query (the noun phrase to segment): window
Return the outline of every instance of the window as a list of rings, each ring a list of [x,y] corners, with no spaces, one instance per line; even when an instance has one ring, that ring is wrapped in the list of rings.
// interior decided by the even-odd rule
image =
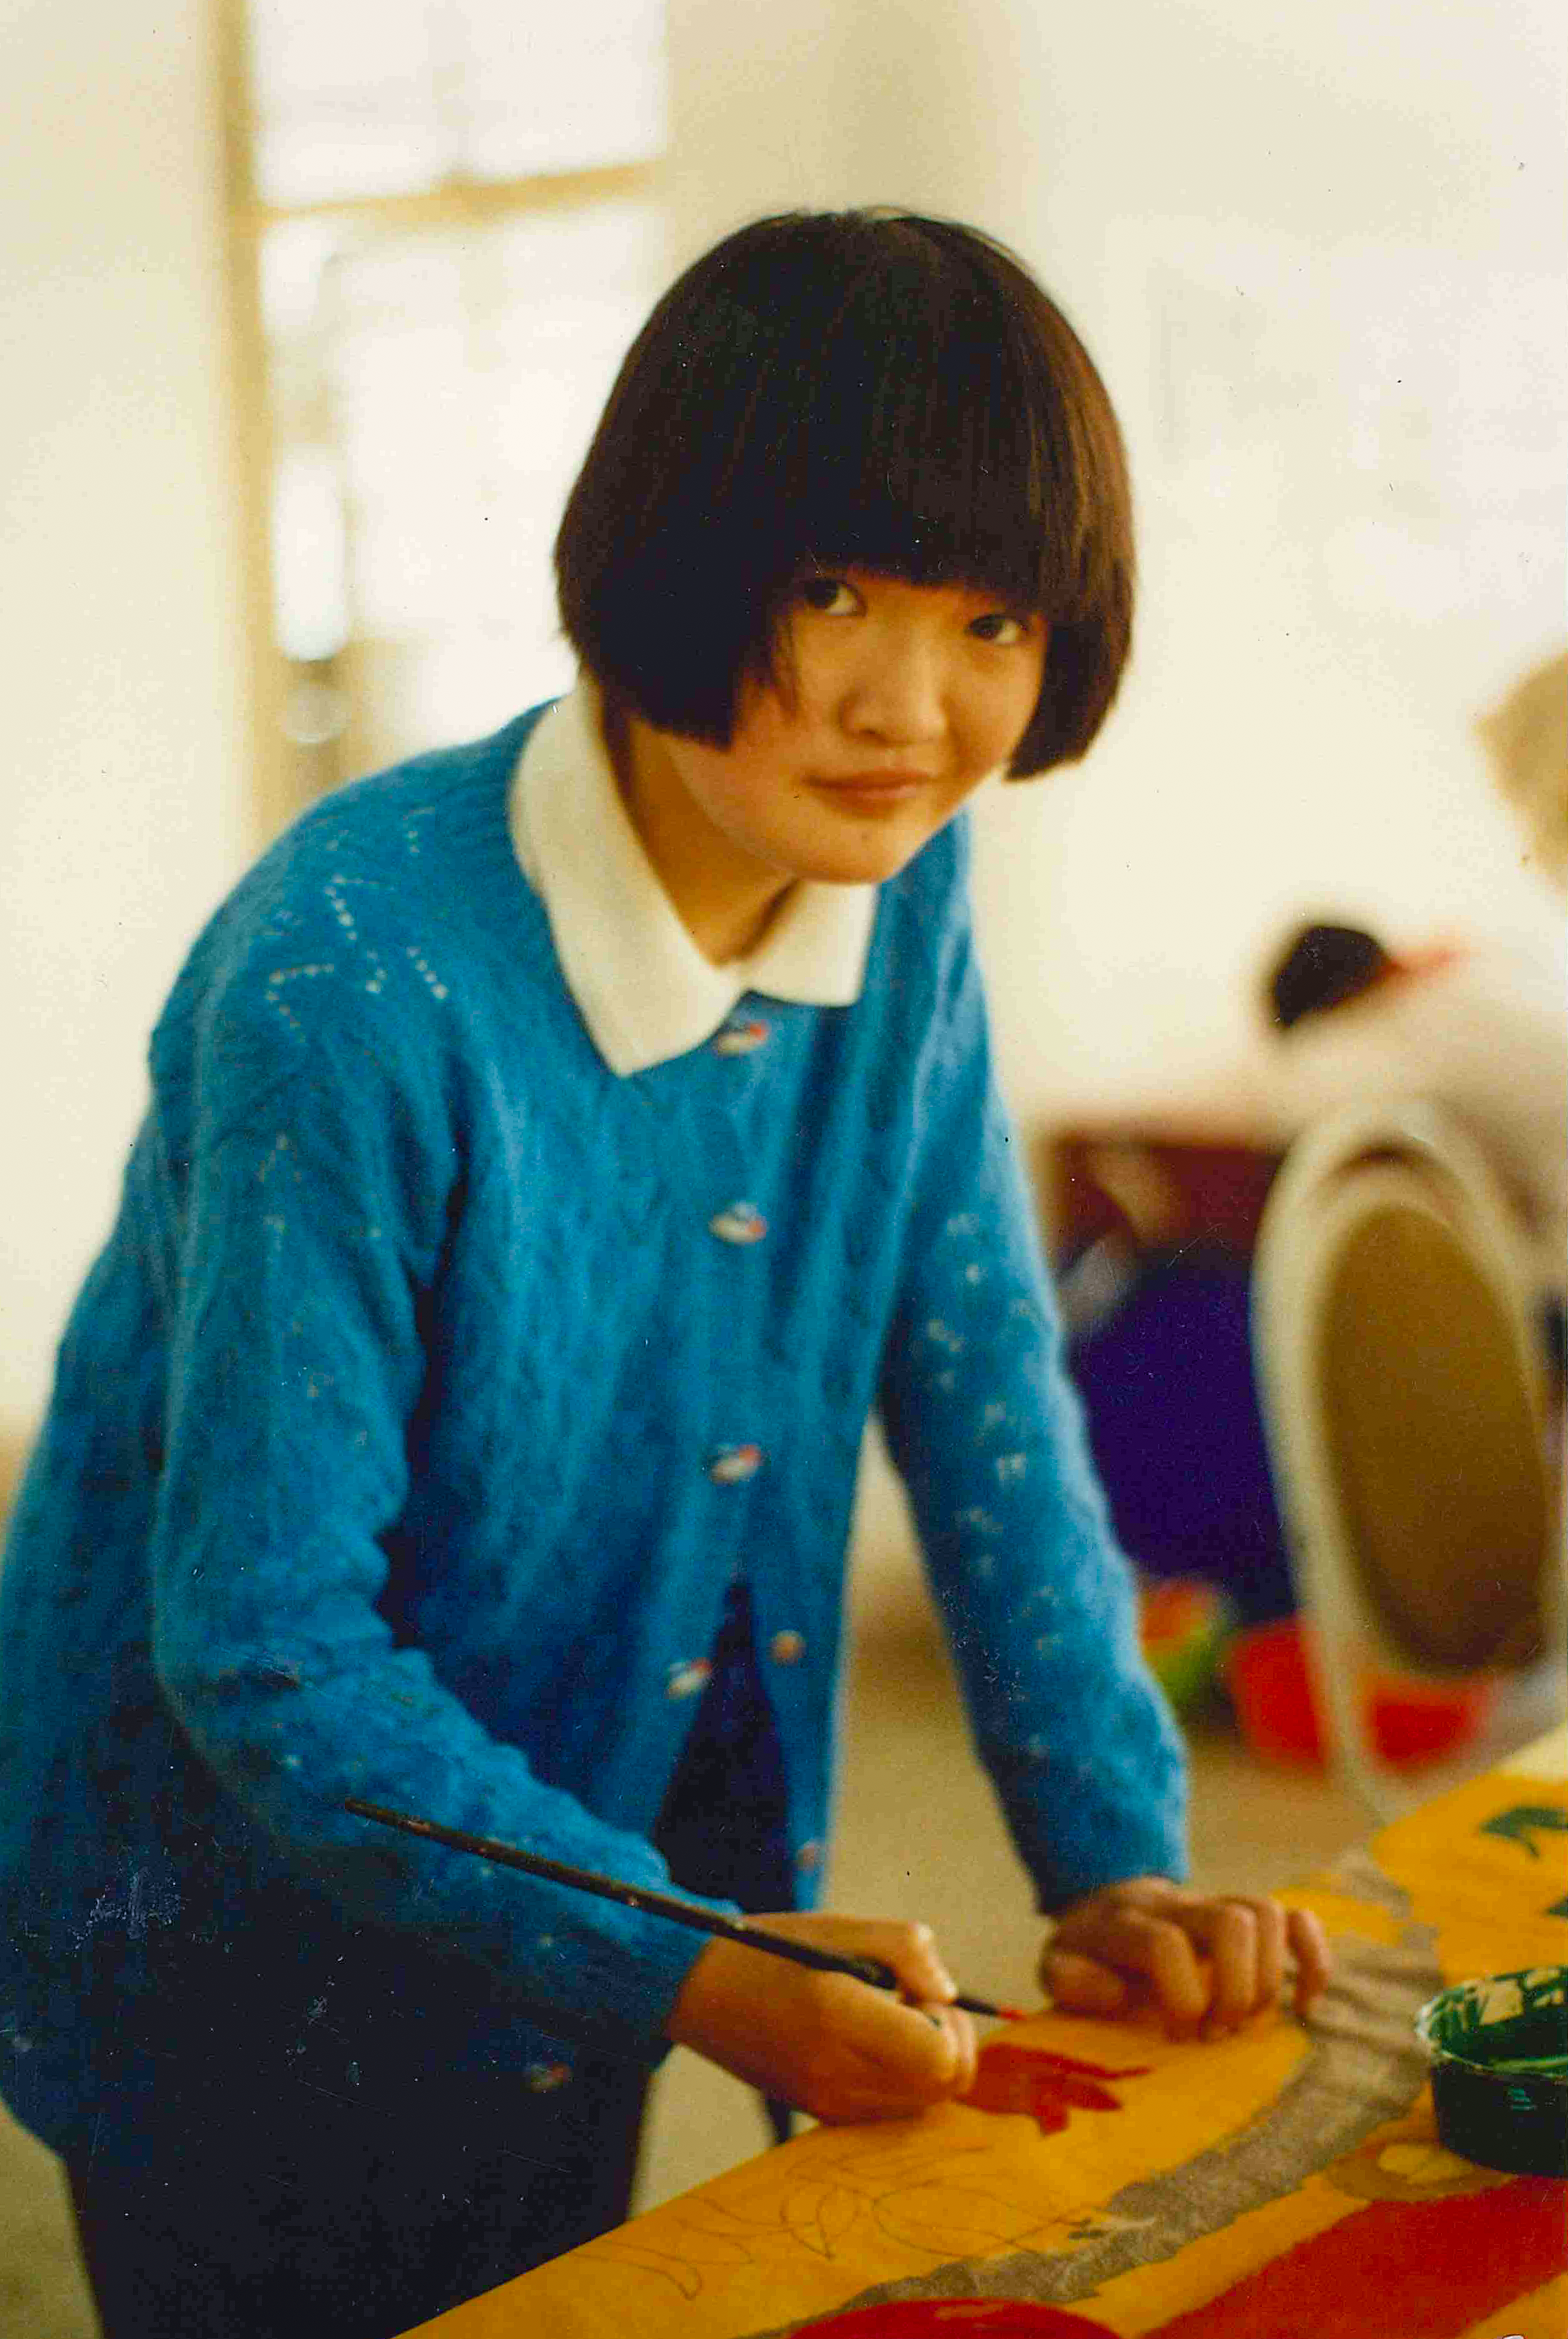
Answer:
[[[519,9],[513,0],[386,0],[322,8],[319,0],[226,0],[232,221],[250,529],[262,814],[271,828],[337,780],[422,746],[477,733],[568,682],[572,663],[558,639],[548,554],[564,499],[621,356],[666,276],[666,241],[658,169],[666,118],[661,0],[600,0],[577,11]]]

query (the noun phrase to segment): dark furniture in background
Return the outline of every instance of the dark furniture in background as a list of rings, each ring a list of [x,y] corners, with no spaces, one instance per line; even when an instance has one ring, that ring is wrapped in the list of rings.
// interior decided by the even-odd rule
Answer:
[[[1033,1166],[1068,1327],[1070,1365],[1084,1404],[1090,1437],[1121,1545],[1149,1578],[1198,1577],[1225,1592],[1244,1626],[1290,1614],[1296,1604],[1257,1396],[1250,1332],[1250,1266],[1257,1225],[1282,1155],[1232,1140],[1121,1125],[1055,1130],[1038,1140]]]

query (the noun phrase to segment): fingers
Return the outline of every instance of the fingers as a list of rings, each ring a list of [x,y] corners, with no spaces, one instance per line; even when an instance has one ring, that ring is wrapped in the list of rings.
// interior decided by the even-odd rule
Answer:
[[[975,2075],[977,2049],[972,2023],[948,2002],[954,1990],[928,1928],[788,1911],[754,1920],[760,1926],[838,1954],[878,1960],[899,1977],[902,1999],[852,1978],[779,1961],[734,1941],[715,1940],[698,1956],[676,2001],[667,2027],[671,2038],[825,2122],[904,2117],[968,2090]]]
[[[978,2049],[971,2018],[952,2007],[932,2003],[913,2006],[856,1984],[826,1980],[825,1989],[843,1994],[829,2007],[813,2054],[804,2061],[803,2107],[824,2122],[906,2117],[968,2091],[974,2080]]]
[[[894,1972],[902,1996],[912,2003],[947,2003],[957,1994],[956,1986],[940,1954],[931,1928],[925,1924],[843,1917],[824,1912],[788,1912],[764,1914],[751,1920],[756,1928],[809,1940],[814,1946],[842,1955],[876,1961]]]
[[[978,2045],[971,2018],[950,2004],[958,1989],[942,1957],[932,1929],[924,1923],[829,1919],[817,1920],[830,1927],[842,1920],[846,1931],[846,1945],[853,1954],[873,1957],[892,1968],[898,1978],[903,2004],[892,2010],[918,2013],[942,2045],[941,2062],[929,2067],[940,2082],[934,2096],[922,2096],[922,2102],[966,2093],[976,2077]]]
[[[1308,1911],[1287,1910],[1271,1898],[1203,1898],[1161,1879],[1139,1879],[1090,1896],[1064,1918],[1041,1963],[1041,1978],[1059,2003],[1085,2013],[1116,2014],[1130,2003],[1140,1989],[1154,1998],[1174,2028],[1213,2036],[1230,2030],[1279,1999],[1290,1960],[1296,1962],[1297,2007],[1305,2008],[1326,1985],[1332,1963],[1322,1922]]]
[[[945,2091],[960,2097],[970,2092],[977,2075],[979,2048],[974,2024],[967,2012],[947,2006],[933,2007],[927,2004],[919,2010],[940,2027],[952,2049],[951,2077]]]
[[[1053,1995],[1086,2011],[1093,2010],[1084,1996],[1063,1997],[1062,1976],[1070,1991],[1097,1989],[1102,1987],[1078,1969],[1088,1962],[1110,1970],[1112,1978],[1135,1978],[1147,1984],[1162,2009],[1178,2025],[1196,2028],[1208,2009],[1209,1989],[1199,1966],[1195,1942],[1180,1923],[1131,1906],[1105,1906],[1087,1938],[1077,1938],[1077,1928],[1062,1928],[1075,1937],[1047,1953],[1044,1978]]]
[[[1194,1940],[1207,1949],[1210,1962],[1208,2000],[1202,2028],[1210,2037],[1234,2028],[1264,2005],[1272,2002],[1283,1973],[1284,1915],[1273,1903],[1226,1900],[1184,1910],[1181,1920]],[[1273,1973],[1273,1985],[1265,1994],[1260,1989],[1260,1975]]]
[[[957,1986],[941,1957],[932,1929],[926,1924],[845,1920],[846,1929],[853,1934],[853,1953],[875,1958],[891,1967],[897,1975],[902,1997],[917,2004],[931,2002],[945,2004],[957,1995]]]
[[[1287,1912],[1287,1924],[1289,1948],[1297,1967],[1296,2008],[1298,2014],[1307,2011],[1326,1985],[1332,1972],[1333,1959],[1326,1933],[1319,1918],[1310,1910],[1293,1909]]]
[[[1287,1909],[1270,1898],[1211,1903],[1190,1911],[1185,1919],[1210,1955],[1212,1995],[1205,2028],[1213,2031],[1231,2028],[1280,1999],[1290,1961],[1296,1968],[1296,2008],[1303,2013],[1325,1987],[1332,1969],[1332,1955],[1322,1921],[1310,1910]]]
[[[1257,1920],[1255,2008],[1258,2008],[1277,2002],[1284,1985],[1287,1969],[1287,1912],[1276,1902],[1269,1899],[1254,1904]]]
[[[1129,1982],[1112,1968],[1087,1956],[1048,1948],[1040,1962],[1040,1977],[1042,1985],[1056,2004],[1070,2011],[1109,2017],[1128,2010],[1133,1994]]]

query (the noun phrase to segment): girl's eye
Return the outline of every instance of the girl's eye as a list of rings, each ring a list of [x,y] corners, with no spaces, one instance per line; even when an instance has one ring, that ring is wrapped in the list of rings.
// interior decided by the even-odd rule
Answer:
[[[1028,621],[1006,612],[996,611],[988,613],[973,621],[969,630],[982,640],[1008,646],[1021,643],[1028,637]]]
[[[837,616],[851,615],[861,606],[853,589],[841,578],[824,576],[804,577],[798,587],[798,597],[805,606],[821,614]]]

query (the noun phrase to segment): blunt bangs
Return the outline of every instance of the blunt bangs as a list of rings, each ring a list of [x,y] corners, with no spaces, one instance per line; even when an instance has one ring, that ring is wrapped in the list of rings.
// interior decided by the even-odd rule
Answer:
[[[689,269],[656,309],[624,364],[562,522],[556,558],[563,624],[581,659],[607,692],[656,726],[728,745],[743,679],[776,680],[781,614],[802,575],[853,567],[921,584],[967,583],[1052,627],[1042,697],[1011,767],[1019,777],[1083,753],[1109,705],[1128,647],[1132,598],[1131,522],[1119,433],[1099,377],[1068,322],[1013,257],[969,229],[907,214],[790,214],[741,230]]]

